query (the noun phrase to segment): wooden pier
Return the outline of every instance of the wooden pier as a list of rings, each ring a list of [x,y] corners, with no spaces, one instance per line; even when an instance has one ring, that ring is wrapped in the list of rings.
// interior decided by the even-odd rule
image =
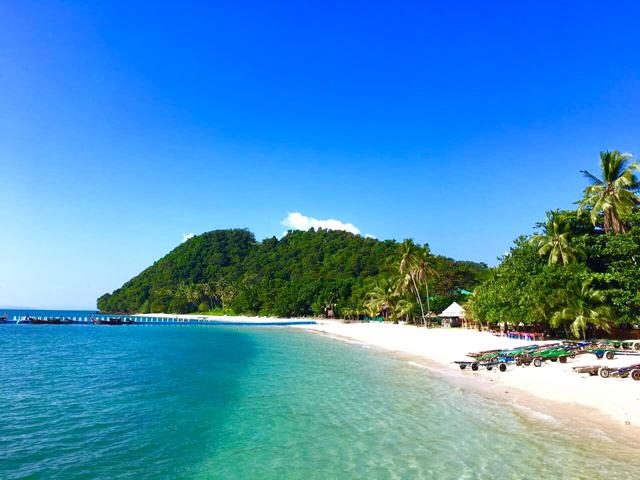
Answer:
[[[73,324],[86,325],[93,325],[93,318],[104,320],[112,318],[119,318],[125,321],[132,322],[128,325],[201,325],[222,326],[226,325],[235,326],[277,326],[310,325],[317,323],[313,320],[284,320],[258,319],[254,321],[232,320],[223,320],[203,317],[197,318],[191,318],[159,316],[113,315],[99,314],[78,316],[76,315],[59,317],[70,320]],[[14,315],[8,317],[8,322],[19,324],[26,321],[26,315]],[[36,315],[29,315],[30,318],[41,320],[58,317]]]

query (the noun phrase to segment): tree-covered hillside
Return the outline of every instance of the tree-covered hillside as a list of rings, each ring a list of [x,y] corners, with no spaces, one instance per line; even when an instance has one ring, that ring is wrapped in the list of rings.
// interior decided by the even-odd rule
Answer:
[[[258,243],[248,230],[214,230],[195,237],[182,244],[111,294],[106,294],[98,299],[98,309],[107,312],[164,312],[181,313],[222,309],[238,313],[289,316],[322,314],[328,306],[340,314],[358,314],[374,287],[395,274],[397,262],[401,255],[401,245],[393,241],[379,241],[340,231],[292,231],[281,239],[273,237]],[[459,262],[443,257],[430,255],[426,246],[417,248],[425,254],[430,266],[430,299],[434,310],[461,296],[460,291],[473,289],[486,270],[486,265],[469,262]]]

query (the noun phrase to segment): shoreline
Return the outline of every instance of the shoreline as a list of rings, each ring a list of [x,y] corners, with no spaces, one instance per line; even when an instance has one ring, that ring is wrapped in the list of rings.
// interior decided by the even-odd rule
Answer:
[[[595,364],[602,361],[611,366],[632,364],[633,360],[621,358],[610,361],[597,360],[591,355],[582,356],[565,364],[547,363],[540,367],[520,367],[510,366],[506,372],[481,370],[477,372],[461,371],[453,361],[466,359],[467,352],[495,348],[511,348],[531,342],[494,336],[486,332],[456,329],[428,329],[407,325],[361,323],[345,324],[338,321],[319,320],[316,325],[297,326],[306,331],[340,341],[374,348],[382,353],[395,355],[417,368],[424,368],[461,388],[479,393],[493,400],[507,403],[527,417],[542,420],[555,420],[568,428],[577,428],[590,431],[596,435],[611,434],[635,440],[640,431],[640,385],[630,379],[590,377],[573,372],[571,366]]]
[[[546,362],[541,368],[509,366],[507,372],[481,370],[477,372],[461,371],[454,361],[467,359],[466,354],[471,351],[514,348],[518,346],[550,342],[533,342],[494,336],[487,332],[456,328],[427,329],[410,325],[382,323],[344,323],[340,321],[314,318],[291,318],[205,315],[199,314],[136,314],[142,317],[168,317],[186,319],[205,319],[214,324],[256,326],[280,326],[300,329],[346,343],[374,348],[382,353],[395,355],[417,368],[424,368],[463,389],[469,389],[497,401],[505,402],[530,417],[542,418],[549,416],[571,428],[576,426],[599,433],[612,433],[625,436],[640,434],[640,385],[629,379],[591,377],[573,372],[571,367],[581,365],[596,365],[603,362],[609,366],[625,366],[636,362],[632,359],[621,357],[611,360],[597,360],[591,355],[580,356],[564,364]]]

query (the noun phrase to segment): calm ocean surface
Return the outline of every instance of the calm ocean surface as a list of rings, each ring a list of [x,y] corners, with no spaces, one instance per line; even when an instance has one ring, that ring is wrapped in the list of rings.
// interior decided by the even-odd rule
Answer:
[[[570,432],[551,421],[534,420],[512,408],[461,389],[392,356],[293,329],[280,328],[185,326],[0,325],[0,478],[97,479],[193,478],[198,479],[328,479],[381,478],[488,479],[555,478],[588,479],[640,478],[640,447]]]

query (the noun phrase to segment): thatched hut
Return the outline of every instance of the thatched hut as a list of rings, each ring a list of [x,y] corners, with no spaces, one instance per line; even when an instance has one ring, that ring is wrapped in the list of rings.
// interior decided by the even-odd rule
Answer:
[[[461,327],[465,319],[465,310],[456,302],[454,302],[446,308],[439,316],[442,320],[442,327]]]

